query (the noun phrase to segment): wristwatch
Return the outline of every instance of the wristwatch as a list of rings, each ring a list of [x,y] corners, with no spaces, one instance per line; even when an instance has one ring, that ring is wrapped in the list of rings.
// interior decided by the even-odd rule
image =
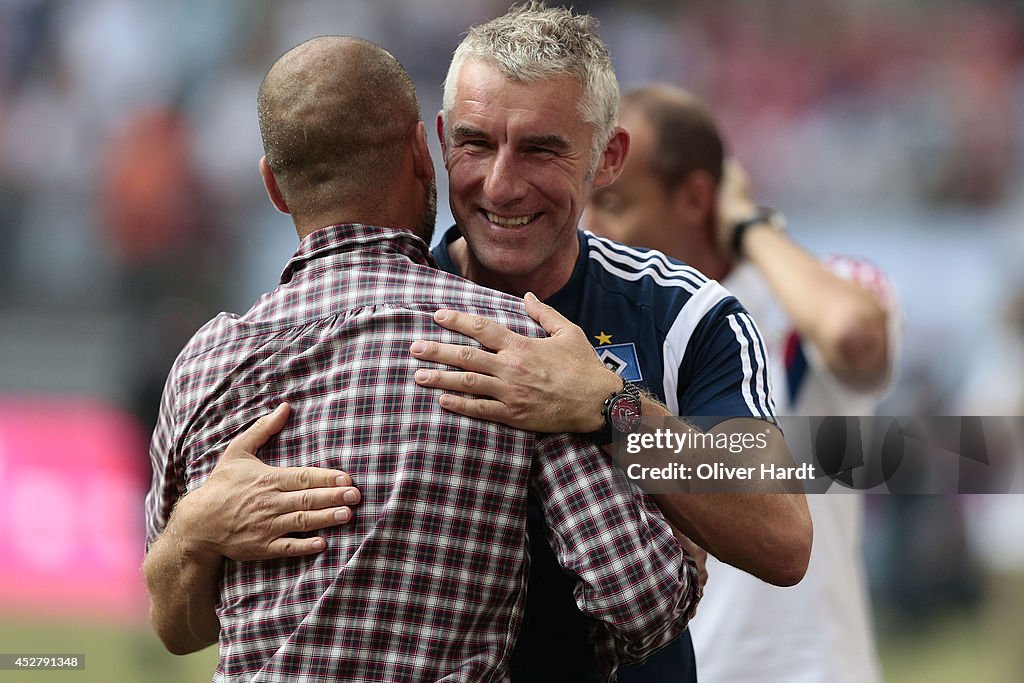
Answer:
[[[614,392],[604,401],[602,413],[604,418],[604,424],[602,428],[589,435],[597,445],[606,445],[621,437],[635,432],[639,429],[642,417],[641,394],[637,385],[623,379],[623,386],[621,390]]]
[[[786,220],[783,214],[777,210],[765,207],[759,207],[756,213],[748,218],[738,222],[733,227],[730,246],[734,255],[738,257],[742,257],[742,243],[746,232],[755,225],[763,224],[777,231],[784,232],[787,226]]]

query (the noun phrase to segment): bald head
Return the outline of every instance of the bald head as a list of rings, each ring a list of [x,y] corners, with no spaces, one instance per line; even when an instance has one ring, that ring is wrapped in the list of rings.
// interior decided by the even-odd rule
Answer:
[[[721,136],[712,116],[699,99],[683,89],[662,85],[653,85],[629,91],[622,97],[621,108],[623,114],[640,114],[651,125],[655,138],[650,168],[660,177],[667,188],[675,188],[691,171],[702,170],[710,174],[716,184],[721,181],[724,153],[724,147]]]
[[[306,41],[285,54],[271,67],[258,93],[258,114],[267,162],[293,215],[328,214],[333,204],[374,202],[399,171],[406,143],[419,121],[419,106],[412,80],[398,61],[389,53],[373,43],[353,37],[327,36]]]

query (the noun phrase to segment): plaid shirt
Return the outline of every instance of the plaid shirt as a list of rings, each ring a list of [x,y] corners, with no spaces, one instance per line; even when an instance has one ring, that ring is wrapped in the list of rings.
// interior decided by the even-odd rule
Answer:
[[[544,334],[526,315],[520,301],[436,270],[425,244],[409,232],[356,225],[324,227],[306,238],[285,268],[279,288],[262,296],[245,316],[221,314],[201,329],[181,352],[170,373],[151,447],[153,482],[147,501],[148,540],[157,538],[179,496],[203,483],[232,437],[285,399],[294,406],[291,421],[259,453],[268,465],[335,467],[350,472],[363,498],[351,523],[323,531],[328,549],[314,556],[257,562],[226,561],[220,592],[220,661],[214,680],[451,681],[507,681],[507,661],[520,625],[529,559],[525,527],[526,487],[534,486],[543,500],[551,543],[564,569],[579,577],[576,598],[582,611],[595,619],[593,635],[604,677],[612,679],[618,662],[639,660],[680,634],[699,598],[692,558],[681,552],[662,516],[597,449],[570,435],[540,435],[444,412],[435,394],[411,381],[418,363],[407,350],[415,338],[465,344],[466,339],[434,325],[431,314],[441,306],[485,315],[522,334]]]

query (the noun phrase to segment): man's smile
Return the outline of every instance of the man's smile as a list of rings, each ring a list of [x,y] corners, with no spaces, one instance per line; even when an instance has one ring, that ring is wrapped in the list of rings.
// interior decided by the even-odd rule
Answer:
[[[502,216],[489,211],[484,210],[484,215],[488,221],[498,226],[507,228],[523,226],[529,223],[541,215],[540,213],[527,214],[518,216]]]

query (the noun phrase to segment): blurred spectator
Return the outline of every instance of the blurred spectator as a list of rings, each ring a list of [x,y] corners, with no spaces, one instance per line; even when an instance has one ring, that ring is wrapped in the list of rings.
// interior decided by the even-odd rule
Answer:
[[[189,157],[188,122],[169,107],[151,107],[137,110],[114,132],[106,147],[106,158],[102,161],[100,197],[105,231],[116,247],[119,261],[126,270],[143,272],[160,266],[161,262],[176,266],[204,236],[200,234],[202,203],[198,197],[200,187]],[[148,297],[154,293],[142,292]]]
[[[125,359],[135,365],[135,386],[131,393],[136,413],[151,429],[168,367],[176,355],[180,344],[217,311],[222,299],[222,271],[230,256],[221,231],[208,220],[210,209],[191,154],[190,122],[169,106],[143,106],[126,116],[105,147],[106,153],[100,164],[100,223],[114,249],[126,307],[135,322],[132,329],[134,358]]]

